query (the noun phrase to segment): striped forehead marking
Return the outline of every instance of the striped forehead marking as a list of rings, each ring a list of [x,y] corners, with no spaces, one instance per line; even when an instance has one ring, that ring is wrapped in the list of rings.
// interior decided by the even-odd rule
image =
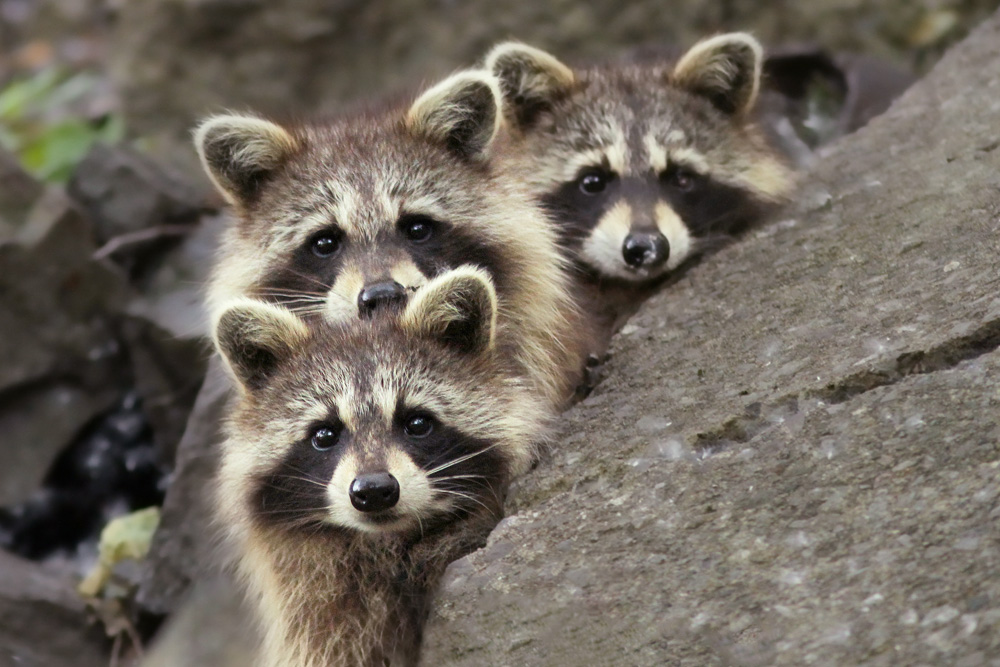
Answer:
[[[644,143],[647,154],[649,166],[657,172],[663,172],[667,167],[667,151],[654,134],[647,134],[644,138]]]
[[[299,241],[321,229],[335,225],[351,240],[371,242],[388,226],[392,226],[398,217],[400,208],[397,195],[390,192],[387,184],[380,180],[366,185],[363,192],[354,184],[335,179],[329,179],[313,191],[317,199],[312,205],[309,213],[297,219],[284,221],[283,229],[275,229],[273,236],[277,239],[282,236],[294,235]]]
[[[407,213],[427,215],[434,218],[447,218],[448,212],[442,205],[442,197],[434,195],[422,194],[417,194],[405,197],[401,203],[401,209]]]
[[[373,402],[384,424],[391,426],[401,388],[399,373],[390,366],[380,364],[371,380],[371,390]]]
[[[680,163],[704,175],[708,175],[711,171],[709,163],[704,154],[686,145],[684,132],[675,128],[667,133],[663,139],[655,132],[648,133],[643,138],[643,142],[646,152],[649,166],[658,172],[665,170],[671,162]]]
[[[620,127],[613,127],[611,133],[612,139],[605,147],[604,152],[609,166],[612,171],[618,174],[625,174],[628,167],[628,149],[627,140],[625,134]]]
[[[338,415],[345,427],[352,431],[357,431],[360,425],[360,409],[364,408],[358,404],[359,397],[355,387],[350,383],[346,383],[342,391],[332,398],[334,403],[338,409]]]
[[[624,134],[619,131],[616,137],[604,145],[574,152],[572,159],[565,161],[563,169],[563,181],[570,181],[576,178],[581,170],[590,167],[599,167],[606,168],[615,173],[621,175],[627,173],[629,151]]]
[[[703,175],[708,175],[712,172],[709,162],[703,154],[691,148],[683,147],[669,149],[669,160],[680,163]]]
[[[396,412],[397,406],[401,404],[406,408],[427,410],[443,417],[449,412],[449,406],[461,401],[460,392],[439,378],[426,377],[410,368],[400,367],[389,364],[380,364],[371,380],[372,400],[386,424],[391,424]]]
[[[682,145],[686,143],[687,141],[685,133],[681,130],[676,128],[669,131],[665,136],[664,141],[667,146]]]

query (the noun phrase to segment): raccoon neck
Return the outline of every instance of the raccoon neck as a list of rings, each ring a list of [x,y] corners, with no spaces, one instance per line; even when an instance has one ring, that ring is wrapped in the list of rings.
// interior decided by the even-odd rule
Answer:
[[[266,633],[260,667],[372,667],[416,665],[419,655],[419,646],[430,597],[449,562],[481,546],[494,521],[471,520],[447,526],[433,535],[416,540],[387,536],[341,532],[312,535],[257,531],[249,540],[240,567],[248,586],[258,594],[259,618]]]
[[[581,367],[586,354],[578,340],[580,327],[588,324],[578,305],[571,277],[571,268],[559,252],[555,234],[539,209],[525,205],[523,209],[513,212],[512,217],[520,221],[518,243],[507,248],[513,264],[522,267],[511,279],[510,299],[501,299],[501,313],[498,339],[512,344],[518,364],[554,411],[559,412],[566,408],[577,382],[576,371]],[[511,202],[524,197],[523,193],[516,192],[510,195]]]

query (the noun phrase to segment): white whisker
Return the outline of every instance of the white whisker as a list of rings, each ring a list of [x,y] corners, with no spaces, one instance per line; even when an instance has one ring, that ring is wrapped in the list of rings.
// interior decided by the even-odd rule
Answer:
[[[445,463],[433,469],[426,473],[429,476],[453,466],[485,453],[498,445],[495,442],[494,444],[476,452],[474,452]]]

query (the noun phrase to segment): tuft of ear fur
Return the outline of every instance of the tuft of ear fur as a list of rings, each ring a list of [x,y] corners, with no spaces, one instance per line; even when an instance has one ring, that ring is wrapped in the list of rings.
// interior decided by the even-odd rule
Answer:
[[[752,36],[746,33],[729,33],[710,38],[697,43],[682,57],[674,68],[672,79],[675,84],[707,98],[719,109],[725,113],[733,115],[743,114],[751,109],[756,99],[760,83],[763,50],[759,42]]]
[[[214,328],[214,338],[215,344],[234,376],[246,390],[261,389],[276,368],[304,346],[309,338],[309,331],[306,325],[288,310],[282,307],[243,297],[233,302],[220,316]]]
[[[402,326],[411,334],[440,340],[462,352],[483,352],[492,348],[495,343],[495,332],[498,307],[496,291],[489,275],[482,269],[471,266],[461,266],[436,277],[418,290],[408,305],[401,319]]]
[[[551,107],[554,100],[568,92],[575,82],[574,74],[567,66],[545,51],[517,42],[506,42],[496,46],[486,55],[485,66],[499,81],[504,103],[504,112],[509,121],[522,128],[530,126],[539,113]]]
[[[406,120],[408,128],[415,133],[441,143],[464,158],[474,160],[483,160],[499,129],[500,123],[500,96],[497,81],[486,72],[467,70],[453,75],[424,92],[413,104],[407,113]]]
[[[219,115],[208,118],[194,131],[194,142],[204,168],[222,194],[233,204],[244,204],[252,200],[269,173],[281,165],[299,147],[292,135],[279,125],[257,117],[240,115]]]

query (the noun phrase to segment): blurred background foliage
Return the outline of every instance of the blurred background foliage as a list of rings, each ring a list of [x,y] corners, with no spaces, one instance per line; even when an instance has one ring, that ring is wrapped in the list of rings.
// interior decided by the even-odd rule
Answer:
[[[109,112],[95,119],[74,112],[99,84],[100,75],[92,72],[71,73],[57,66],[50,66],[22,78],[16,78],[0,89],[0,146],[16,155],[27,170],[39,179],[52,182],[66,182],[73,168],[87,153],[97,141],[116,143],[124,138],[124,122],[120,114]]]

